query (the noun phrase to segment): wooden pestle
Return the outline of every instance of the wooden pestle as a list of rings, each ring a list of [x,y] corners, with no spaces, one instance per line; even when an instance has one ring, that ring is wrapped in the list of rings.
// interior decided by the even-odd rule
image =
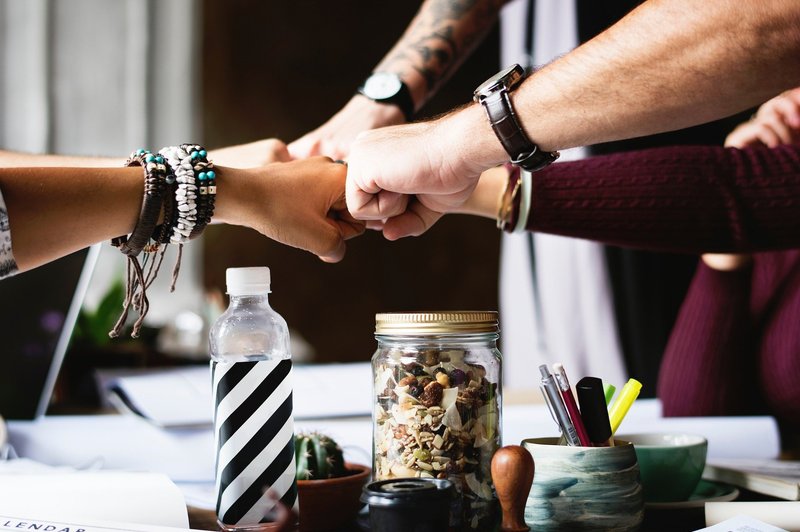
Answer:
[[[529,451],[519,445],[508,445],[497,450],[491,462],[491,472],[494,485],[502,510],[502,532],[526,532],[530,528],[525,524],[524,515],[525,505],[533,480],[535,467],[533,459]]]

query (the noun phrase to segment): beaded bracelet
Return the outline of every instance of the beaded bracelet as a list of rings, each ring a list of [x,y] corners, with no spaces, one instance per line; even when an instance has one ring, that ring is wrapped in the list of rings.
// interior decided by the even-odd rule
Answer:
[[[188,241],[196,222],[197,208],[197,189],[194,168],[191,157],[180,145],[162,148],[159,152],[166,160],[168,164],[172,167],[177,185],[175,191],[175,209],[178,216],[170,239],[170,243],[182,244]]]
[[[207,152],[202,146],[196,145],[187,145],[185,144],[180,147],[188,153],[192,161],[198,188],[197,207],[197,212],[195,225],[189,237],[191,239],[195,238],[201,234],[213,216],[215,206],[216,188],[216,173],[214,170],[213,163],[207,159]]]

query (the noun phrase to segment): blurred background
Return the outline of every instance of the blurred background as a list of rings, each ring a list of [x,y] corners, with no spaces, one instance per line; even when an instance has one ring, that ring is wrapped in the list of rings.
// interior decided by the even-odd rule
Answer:
[[[192,141],[213,148],[275,136],[288,142],[319,126],[343,105],[408,25],[421,2],[323,1],[304,0],[259,2],[250,1],[130,0],[0,0],[0,148],[32,152],[124,157],[133,149]],[[294,335],[297,358],[317,362],[368,360],[374,350],[374,316],[376,312],[439,309],[496,309],[500,236],[492,221],[454,216],[444,219],[423,237],[390,243],[374,232],[349,242],[344,262],[326,265],[310,254],[277,244],[248,229],[218,226],[209,228],[203,238],[186,246],[177,292],[168,294],[170,259],[149,294],[152,302],[147,334],[139,341],[120,339],[109,343],[99,332],[117,316],[113,298],[118,298],[125,265],[119,252],[105,244],[79,327],[79,337],[67,357],[64,374],[79,374],[97,365],[158,365],[172,360],[205,361],[205,329],[223,304],[225,268],[266,264],[273,272],[272,304],[287,320]],[[498,70],[498,33],[494,32],[419,116],[432,116],[469,101],[474,87]]]

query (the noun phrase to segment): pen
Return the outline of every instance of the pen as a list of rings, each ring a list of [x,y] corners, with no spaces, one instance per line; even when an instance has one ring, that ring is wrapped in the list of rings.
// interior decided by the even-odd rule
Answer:
[[[609,408],[608,413],[610,420],[612,434],[615,433],[627,413],[640,392],[642,385],[639,381],[631,378],[623,387],[615,402]]]
[[[587,433],[571,389],[563,364],[556,362],[553,366],[553,371],[565,405],[573,424],[581,446],[591,446],[591,442]]]
[[[540,388],[551,411],[562,433],[565,437],[569,445],[577,446],[581,444],[576,432],[574,426],[570,420],[568,413],[563,403],[556,382],[545,363],[539,367],[541,375]]]
[[[604,389],[605,399],[606,405],[609,405],[611,401],[616,390],[616,387],[613,385],[608,383],[604,383]]]
[[[591,442],[597,446],[613,446],[613,439],[601,379],[594,377],[584,377],[577,383],[576,388],[580,405],[581,415]]]

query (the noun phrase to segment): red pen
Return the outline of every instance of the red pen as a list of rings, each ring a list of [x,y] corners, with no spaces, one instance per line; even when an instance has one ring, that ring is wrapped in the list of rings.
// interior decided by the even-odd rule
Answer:
[[[553,371],[559,388],[567,410],[574,426],[579,439],[582,446],[593,446],[590,440],[578,408],[562,363],[555,363],[553,366]]]

